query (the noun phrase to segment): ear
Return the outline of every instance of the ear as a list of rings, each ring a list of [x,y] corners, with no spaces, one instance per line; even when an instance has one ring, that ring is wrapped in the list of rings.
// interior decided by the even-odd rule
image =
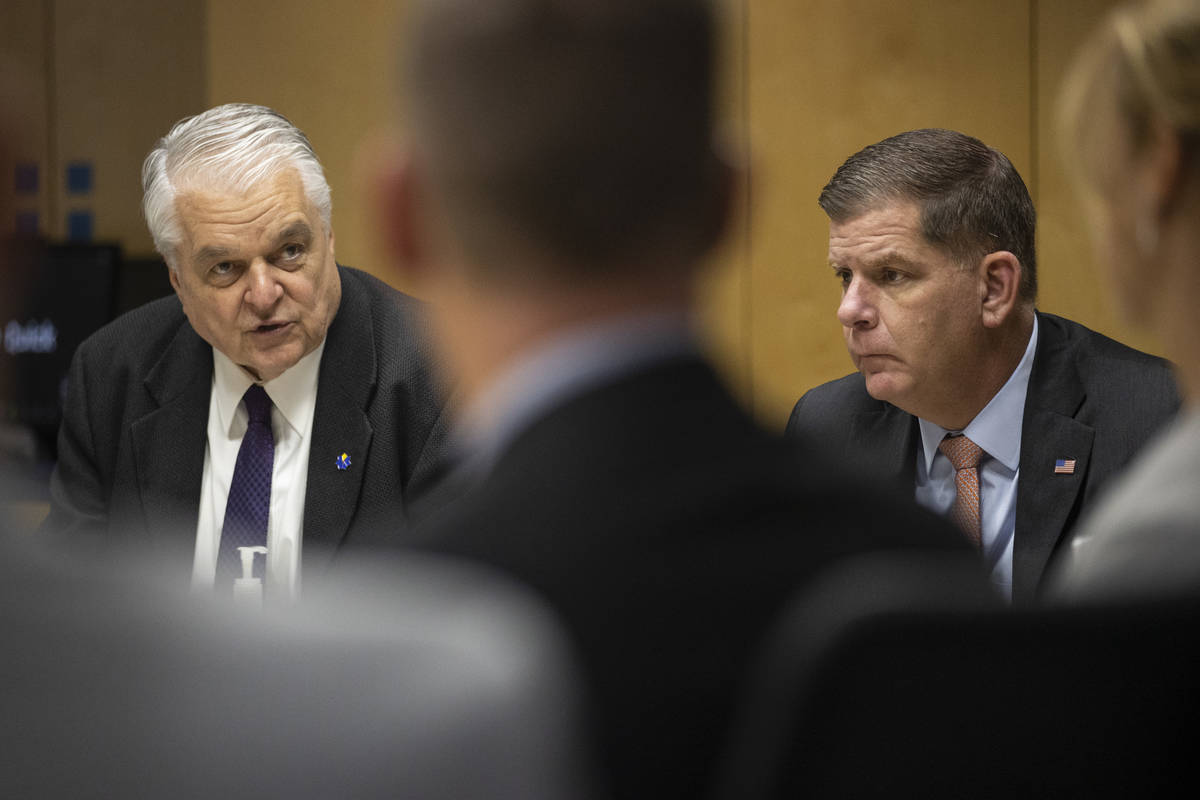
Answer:
[[[174,267],[167,266],[170,284],[177,295],[180,293],[180,283],[177,271]]]
[[[737,159],[733,148],[724,146],[724,141],[714,145],[710,163],[713,185],[712,202],[706,213],[705,227],[709,238],[706,243],[706,250],[722,242],[730,233],[736,223],[745,221],[739,219],[739,203],[750,184],[750,166]]]
[[[1183,151],[1178,132],[1159,117],[1152,121],[1148,144],[1145,148],[1141,166],[1141,183],[1147,199],[1152,204],[1149,210],[1153,213],[1155,222],[1161,221],[1170,216],[1180,203],[1183,187]]]
[[[1020,303],[1020,286],[1022,274],[1022,266],[1018,258],[1010,251],[996,251],[985,256],[980,263],[980,288],[983,325],[988,328],[998,328],[1009,318]]]
[[[429,259],[428,244],[422,224],[421,193],[417,170],[411,157],[407,154],[397,153],[390,157],[376,175],[373,190],[379,228],[382,232],[400,279],[405,284],[419,284],[425,278]]]

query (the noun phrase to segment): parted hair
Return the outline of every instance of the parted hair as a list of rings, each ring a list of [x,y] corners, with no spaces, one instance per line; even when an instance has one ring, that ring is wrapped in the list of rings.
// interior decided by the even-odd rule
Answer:
[[[144,215],[157,250],[172,268],[176,268],[176,249],[182,237],[175,201],[180,190],[188,187],[243,192],[289,168],[298,172],[309,200],[319,212],[328,230],[331,224],[331,193],[319,161],[306,135],[278,112],[263,106],[231,102],[179,121],[158,143],[145,159],[142,172]]]
[[[1031,303],[1037,294],[1035,239],[1037,214],[1027,188],[1011,161],[1001,152],[968,135],[947,129],[920,129],[901,133],[869,146],[852,155],[838,169],[821,192],[818,203],[833,222],[846,221],[881,206],[910,200],[919,206],[922,234],[928,242],[943,248],[963,264],[974,264],[986,254],[1002,250],[1012,252],[1022,265],[1020,296]]]

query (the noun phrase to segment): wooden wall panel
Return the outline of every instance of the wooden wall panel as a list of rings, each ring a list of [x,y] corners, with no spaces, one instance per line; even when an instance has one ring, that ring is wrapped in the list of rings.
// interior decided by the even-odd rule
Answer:
[[[248,4],[237,0],[207,0],[210,28],[207,49],[209,106],[233,101],[263,104],[277,109],[307,133],[322,163],[332,190],[336,253],[339,261],[392,280],[365,187],[359,177],[363,143],[392,124],[394,111],[396,49],[400,4],[392,0],[362,0],[351,5],[314,0],[265,0]]]
[[[204,95],[203,51],[205,36],[203,0],[177,0],[168,4],[153,0],[106,0],[102,4],[83,0],[53,0],[52,156],[55,163],[51,177],[56,209],[50,230],[58,238],[67,235],[65,217],[73,209],[93,211],[95,240],[120,242],[128,255],[150,255],[154,249],[140,212],[142,162],[152,146],[178,119],[202,110]],[[77,160],[93,164],[93,191],[85,196],[66,192],[64,172],[66,165]]]
[[[740,202],[746,211],[713,261],[712,274],[702,290],[702,317],[714,355],[739,391],[768,425],[778,427],[801,392],[851,370],[834,314],[839,293],[826,265],[827,222],[814,201],[836,166],[857,149],[901,130],[940,125],[969,132],[1008,154],[1031,187],[1041,215],[1042,306],[1125,338],[1137,340],[1112,320],[1100,289],[1087,271],[1083,234],[1075,228],[1073,201],[1057,171],[1048,113],[1062,68],[1076,42],[1111,2],[1102,0],[727,0],[719,109],[736,143],[735,154],[749,162],[751,179]],[[311,136],[333,186],[338,259],[393,280],[359,173],[363,141],[393,124],[396,48],[404,2],[365,0],[351,13],[319,0],[206,0],[209,28],[206,48],[208,105],[235,100],[266,103],[288,115]]]
[[[16,215],[20,213],[36,213],[38,224],[44,224],[50,213],[50,194],[47,189],[46,178],[49,162],[49,118],[47,52],[47,27],[49,0],[5,0],[0,5],[0,103],[0,120],[7,149],[0,164],[0,206],[5,210],[0,219],[0,236],[11,235],[16,229]],[[17,191],[15,172],[18,164],[37,165],[37,188],[33,191]]]
[[[1029,3],[1010,0],[804,0],[761,0],[748,3],[748,127],[754,163],[750,252],[751,366],[755,410],[767,425],[781,427],[794,401],[804,390],[852,370],[835,317],[839,291],[826,262],[827,221],[815,202],[820,190],[843,159],[864,146],[892,134],[917,127],[950,127],[975,135],[1006,153],[1026,177],[1031,163]]]

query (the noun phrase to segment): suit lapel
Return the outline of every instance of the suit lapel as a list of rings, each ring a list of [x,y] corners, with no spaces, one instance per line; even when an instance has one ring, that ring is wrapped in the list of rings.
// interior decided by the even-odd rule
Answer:
[[[890,404],[883,404],[882,410],[856,414],[852,419],[849,433],[850,451],[864,469],[896,484],[911,493],[915,480],[916,418]]]
[[[1033,600],[1047,565],[1065,530],[1077,515],[1079,499],[1087,477],[1095,429],[1074,419],[1086,397],[1069,343],[1054,321],[1039,313],[1039,341],[1026,398],[1022,433],[1013,560],[1013,602],[1028,602]],[[1075,459],[1074,471],[1069,474],[1055,474],[1054,467],[1057,459]]]
[[[195,536],[206,445],[206,429],[211,394],[212,348],[198,336],[188,323],[184,322],[169,346],[143,381],[157,408],[132,423],[133,458],[146,526],[159,544],[184,548]]]
[[[304,515],[302,562],[304,574],[318,574],[326,568],[346,535],[357,508],[373,434],[365,409],[375,390],[377,372],[375,347],[369,302],[356,284],[340,270],[342,281],[342,301],[328,333],[321,361],[309,459]],[[339,460],[344,452],[348,458],[344,469],[339,468]]]

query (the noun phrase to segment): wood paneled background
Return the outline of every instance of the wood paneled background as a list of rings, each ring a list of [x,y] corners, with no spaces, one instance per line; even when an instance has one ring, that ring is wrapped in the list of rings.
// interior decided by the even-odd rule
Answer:
[[[961,129],[1004,151],[1025,177],[1039,210],[1040,306],[1155,352],[1156,343],[1120,324],[1097,279],[1076,207],[1058,164],[1052,108],[1063,71],[1079,41],[1113,3],[1109,0],[728,0],[720,103],[734,153],[749,167],[740,220],[713,262],[703,310],[710,346],[739,392],[769,426],[781,426],[799,393],[850,370],[834,314],[839,290],[825,263],[827,225],[815,198],[838,164],[860,147],[908,128],[938,126]],[[73,201],[60,190],[62,164],[81,157],[96,164],[96,237],[120,241],[135,256],[151,251],[139,211],[139,164],[149,146],[178,118],[224,101],[251,101],[277,107],[308,133],[325,165],[333,191],[338,260],[391,278],[361,175],[370,168],[368,140],[396,124],[394,94],[397,35],[403,22],[404,2],[363,0],[350,6],[315,0],[184,0],[167,4],[146,0],[6,0],[0,12],[0,39],[6,69],[16,62],[34,91],[31,110],[40,133],[31,137],[26,156],[46,165],[45,196],[21,202],[40,204],[50,234],[62,235],[62,217]]]

